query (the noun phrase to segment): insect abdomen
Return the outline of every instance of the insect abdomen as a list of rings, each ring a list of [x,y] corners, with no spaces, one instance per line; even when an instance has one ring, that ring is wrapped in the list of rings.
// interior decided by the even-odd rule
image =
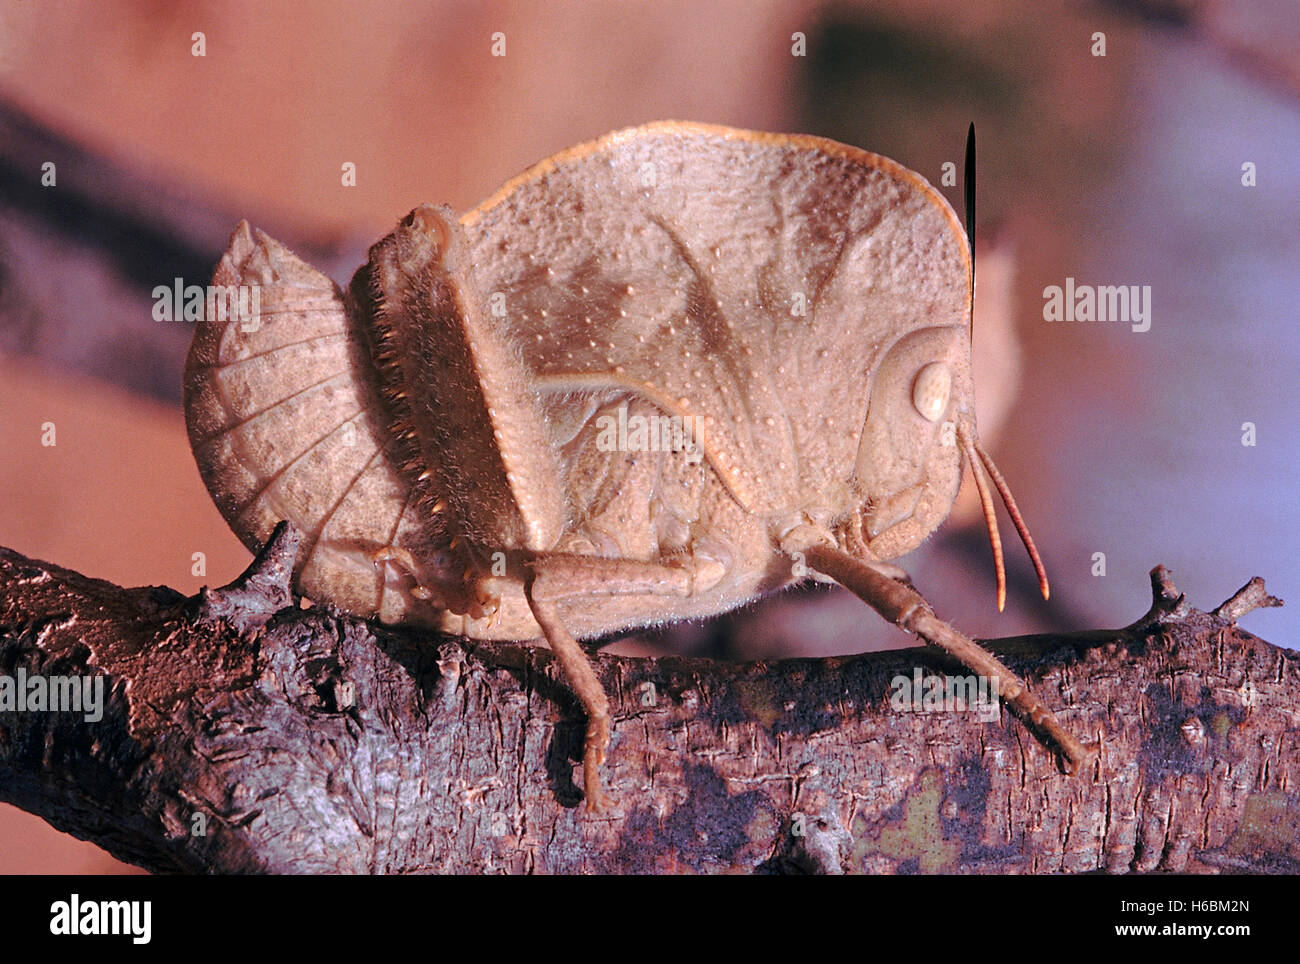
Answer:
[[[298,561],[297,586],[307,596],[331,601],[354,612],[396,622],[415,604],[399,575],[374,566],[373,554],[388,545],[403,548],[427,563],[431,583],[449,575],[438,572],[440,538],[423,524],[411,503],[411,487],[388,457],[389,438],[364,335],[335,284],[273,239],[241,222],[215,273],[213,285],[256,287],[259,312],[250,318],[201,319],[187,362],[184,385],[187,428],[200,472],[222,514],[246,546],[256,551],[280,519],[289,519],[303,534],[303,550]]]

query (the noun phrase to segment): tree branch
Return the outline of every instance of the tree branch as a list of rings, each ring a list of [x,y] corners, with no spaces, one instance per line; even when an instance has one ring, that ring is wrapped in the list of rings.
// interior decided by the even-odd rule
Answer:
[[[151,871],[198,872],[642,872],[646,871],[873,872],[1300,871],[1300,743],[1296,739],[1300,676],[1296,656],[1240,630],[1234,621],[1257,606],[1278,604],[1255,578],[1211,614],[1191,609],[1160,567],[1152,572],[1154,603],[1149,614],[1125,629],[994,641],[992,647],[1081,738],[1101,740],[1099,758],[1079,777],[1060,773],[1053,754],[1003,711],[984,723],[973,712],[905,712],[895,708],[900,679],[960,668],[929,648],[832,659],[727,664],[700,660],[599,657],[597,667],[614,709],[614,737],[605,773],[612,814],[586,816],[573,777],[582,752],[583,718],[547,651],[386,629],[324,608],[299,609],[288,587],[297,537],[279,530],[248,572],[231,586],[188,599],[166,588],[124,589],[0,549],[0,797]],[[103,676],[102,719],[31,708],[33,678]],[[25,711],[4,702],[4,677],[29,686]]]

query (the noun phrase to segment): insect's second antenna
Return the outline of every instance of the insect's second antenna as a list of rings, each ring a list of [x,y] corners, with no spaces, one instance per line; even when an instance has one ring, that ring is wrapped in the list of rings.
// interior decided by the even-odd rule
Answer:
[[[977,438],[971,440],[971,444],[1001,497],[1004,505],[1029,555],[1037,577],[1041,594],[1045,600],[1050,598],[1050,585],[1044,566],[1033,539],[1013,497],[1008,484],[988,453],[984,449]],[[972,465],[972,472],[977,470]]]

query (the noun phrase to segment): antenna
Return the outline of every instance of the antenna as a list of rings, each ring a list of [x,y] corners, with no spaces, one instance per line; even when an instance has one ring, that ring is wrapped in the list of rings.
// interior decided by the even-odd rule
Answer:
[[[971,337],[973,342],[974,290],[975,284],[975,209],[976,155],[975,126],[973,120],[969,127],[965,151],[964,174],[965,212],[966,229],[970,246],[971,266],[970,300],[971,304]]]

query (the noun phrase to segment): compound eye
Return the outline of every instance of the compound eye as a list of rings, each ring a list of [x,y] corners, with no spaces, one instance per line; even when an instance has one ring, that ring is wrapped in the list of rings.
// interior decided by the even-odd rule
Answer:
[[[942,362],[934,362],[924,366],[918,373],[913,384],[912,395],[913,404],[918,413],[928,421],[935,422],[943,415],[947,408],[951,389],[952,376],[949,366]]]

